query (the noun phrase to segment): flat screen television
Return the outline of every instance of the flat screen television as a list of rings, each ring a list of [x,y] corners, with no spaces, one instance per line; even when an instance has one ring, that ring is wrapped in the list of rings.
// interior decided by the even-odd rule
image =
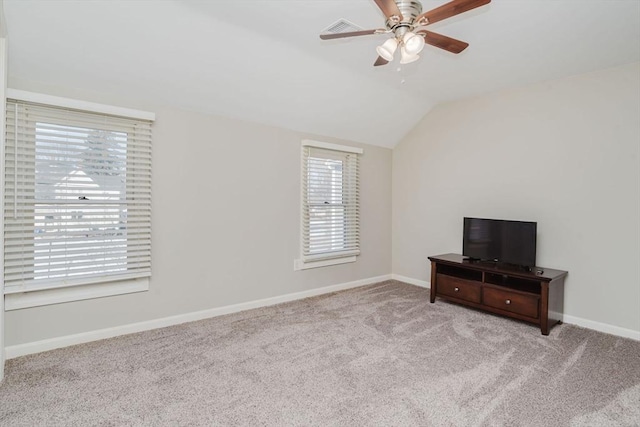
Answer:
[[[528,268],[535,266],[536,260],[536,245],[537,223],[533,222],[476,218],[465,217],[463,235],[463,255],[473,260],[491,261],[500,263],[511,264]]]

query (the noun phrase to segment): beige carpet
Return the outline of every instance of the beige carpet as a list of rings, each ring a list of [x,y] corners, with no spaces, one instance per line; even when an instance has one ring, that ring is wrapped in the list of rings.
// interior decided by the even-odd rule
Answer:
[[[536,327],[442,302],[428,303],[428,290],[391,281],[290,303],[8,360],[5,382],[0,386],[0,426],[238,425],[423,426],[640,426],[640,343],[565,324],[554,328],[547,338]]]

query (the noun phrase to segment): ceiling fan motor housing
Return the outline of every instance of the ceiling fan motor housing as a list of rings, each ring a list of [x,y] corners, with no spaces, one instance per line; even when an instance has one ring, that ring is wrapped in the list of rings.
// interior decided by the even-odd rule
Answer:
[[[411,31],[414,26],[414,22],[418,16],[422,13],[422,6],[419,1],[411,0],[410,1],[404,0],[396,0],[395,2],[403,17],[401,21],[397,22],[392,19],[387,19],[386,24],[387,29],[395,33],[396,37],[401,38],[407,31]]]

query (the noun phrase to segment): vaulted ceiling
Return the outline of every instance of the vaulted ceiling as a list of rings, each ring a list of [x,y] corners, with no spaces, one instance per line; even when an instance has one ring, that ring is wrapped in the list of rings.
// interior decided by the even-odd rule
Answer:
[[[278,126],[290,129],[384,146],[392,147],[436,104],[497,90],[597,70],[640,60],[640,0],[494,0],[491,4],[430,26],[431,30],[468,42],[470,47],[457,56],[427,45],[417,62],[401,66],[396,62],[374,69],[375,47],[390,36],[377,35],[321,42],[317,34],[342,17],[365,29],[384,27],[384,16],[372,0],[206,0],[97,0],[91,1],[25,0],[4,0],[9,43],[9,82],[30,82],[102,93]],[[424,12],[447,2],[443,0],[422,0]]]

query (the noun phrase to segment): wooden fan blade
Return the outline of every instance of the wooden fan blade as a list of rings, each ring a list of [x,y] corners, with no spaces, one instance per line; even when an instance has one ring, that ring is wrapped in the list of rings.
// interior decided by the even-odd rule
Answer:
[[[386,30],[379,30],[376,29],[372,30],[366,30],[350,32],[339,33],[335,33],[321,34],[320,37],[323,40],[351,37],[375,34],[380,31],[384,32]]]
[[[469,46],[469,44],[465,42],[446,36],[428,31],[421,31],[417,33],[424,37],[426,43],[431,45],[448,51],[452,53],[457,54],[461,52]]]
[[[414,22],[416,22],[420,25],[426,25],[434,23],[457,15],[468,11],[487,4],[491,2],[491,0],[454,0],[432,10],[419,15]]]
[[[373,65],[376,66],[386,65],[389,61],[379,56]]]
[[[398,22],[402,21],[403,17],[394,0],[374,0],[385,16],[388,18],[395,16],[398,18],[397,21]]]

